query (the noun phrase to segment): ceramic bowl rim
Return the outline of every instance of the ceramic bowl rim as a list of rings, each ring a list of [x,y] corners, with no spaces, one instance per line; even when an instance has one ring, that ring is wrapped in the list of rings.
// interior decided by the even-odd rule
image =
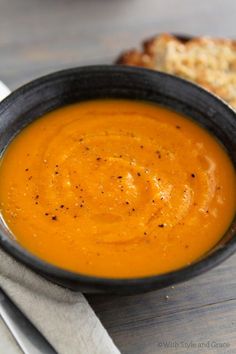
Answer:
[[[107,292],[109,292],[109,287],[114,287],[122,290],[123,287],[138,287],[140,292],[146,291],[144,289],[150,287],[154,290],[160,282],[165,286],[189,279],[206,271],[216,266],[233,254],[236,250],[236,237],[234,236],[225,244],[203,258],[192,264],[173,271],[162,274],[139,277],[121,278],[101,277],[83,274],[61,268],[47,262],[39,258],[28,251],[19,244],[12,240],[1,232],[0,235],[0,246],[8,253],[16,259],[37,272],[46,276],[59,278],[63,280],[72,281],[86,285],[107,287]],[[158,77],[167,77],[177,84],[180,82],[203,91],[219,104],[219,102],[236,117],[235,112],[224,101],[195,84],[181,78],[160,72],[142,68],[113,65],[95,65],[89,66],[78,67],[57,71],[51,74],[46,75],[32,81],[22,86],[14,91],[0,103],[0,114],[9,108],[15,99],[36,87],[44,82],[51,81],[63,76],[76,74],[77,75],[81,72],[103,70],[130,73],[142,75],[142,73]],[[229,228],[230,229],[235,221],[235,217]]]

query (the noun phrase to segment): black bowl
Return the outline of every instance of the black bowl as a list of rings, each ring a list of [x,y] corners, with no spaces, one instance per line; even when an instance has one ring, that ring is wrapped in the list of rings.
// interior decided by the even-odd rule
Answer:
[[[71,69],[59,72],[43,77],[24,86],[15,91],[0,104],[0,151],[3,151],[10,141],[21,129],[40,116],[59,107],[76,102],[97,98],[124,98],[151,101],[170,108],[192,118],[216,136],[225,147],[235,167],[236,164],[236,114],[230,107],[221,100],[196,85],[173,76],[145,69],[117,66],[94,66]],[[212,268],[230,256],[236,250],[236,217],[227,231],[218,244],[194,264],[166,274],[139,278],[119,279],[103,278],[83,275],[58,268],[39,259],[20,246],[11,236],[4,223],[0,221],[0,245],[11,255],[21,262],[48,279],[70,289],[86,292],[126,294],[144,292],[160,288],[191,278]]]

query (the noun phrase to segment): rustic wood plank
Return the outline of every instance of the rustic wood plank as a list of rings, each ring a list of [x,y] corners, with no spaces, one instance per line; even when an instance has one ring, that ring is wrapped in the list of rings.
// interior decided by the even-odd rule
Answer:
[[[236,0],[210,0],[206,1],[184,0],[67,0],[0,0],[0,78],[13,89],[30,80],[53,71],[73,66],[102,63],[111,63],[122,50],[138,45],[140,40],[164,31],[179,33],[236,37],[235,22]],[[131,354],[178,353],[236,353],[236,255],[217,268],[193,280],[165,289],[146,294],[126,297],[102,296],[88,296],[88,299],[106,327],[123,353]],[[231,343],[229,348],[165,348],[160,346],[163,342],[194,343],[206,342],[210,341]]]
[[[217,351],[221,353],[236,353],[236,342],[235,338],[236,326],[236,272],[234,268],[236,256],[234,256],[220,266],[209,272],[187,282],[150,293],[123,297],[98,295],[100,296],[89,295],[87,298],[123,353],[144,353],[153,354],[158,352],[165,353],[175,352],[180,353],[188,352],[193,353],[193,348],[189,351],[183,348],[168,348],[160,347],[161,343],[168,342],[191,342],[198,343],[212,341],[229,343],[228,351]],[[213,350],[206,353],[217,352]]]
[[[106,62],[110,62],[124,49],[138,45],[141,39],[149,37],[158,32],[166,31],[195,34],[206,34],[235,36],[235,23],[236,2],[232,0],[221,1],[215,0],[195,2],[194,0],[181,0],[179,4],[174,0],[147,0],[144,7],[143,0],[70,0],[66,1],[60,0],[55,1],[47,0],[0,0],[0,68],[1,78],[9,85],[14,88],[29,80],[49,72],[70,66]]]

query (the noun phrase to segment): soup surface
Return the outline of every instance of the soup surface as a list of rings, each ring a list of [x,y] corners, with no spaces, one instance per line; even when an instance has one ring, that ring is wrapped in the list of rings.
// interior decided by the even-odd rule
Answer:
[[[199,258],[219,241],[234,216],[236,200],[235,173],[232,164],[220,144],[210,135],[192,121],[168,109],[147,103],[125,100],[95,100],[65,107],[45,115],[24,129],[10,144],[3,156],[0,168],[0,202],[2,217],[16,239],[21,245],[37,256],[51,263],[67,269],[91,275],[110,277],[131,277],[152,275],[170,271],[187,265]]]

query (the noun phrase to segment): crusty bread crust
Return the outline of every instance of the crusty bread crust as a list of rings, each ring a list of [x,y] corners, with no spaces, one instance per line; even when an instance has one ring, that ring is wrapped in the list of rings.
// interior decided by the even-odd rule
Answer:
[[[197,83],[221,97],[236,109],[236,42],[229,39],[219,39],[208,37],[193,38],[188,40],[178,38],[173,35],[165,33],[154,37],[144,42],[141,50],[131,50],[123,53],[117,61],[117,64],[140,66],[169,73]]]

